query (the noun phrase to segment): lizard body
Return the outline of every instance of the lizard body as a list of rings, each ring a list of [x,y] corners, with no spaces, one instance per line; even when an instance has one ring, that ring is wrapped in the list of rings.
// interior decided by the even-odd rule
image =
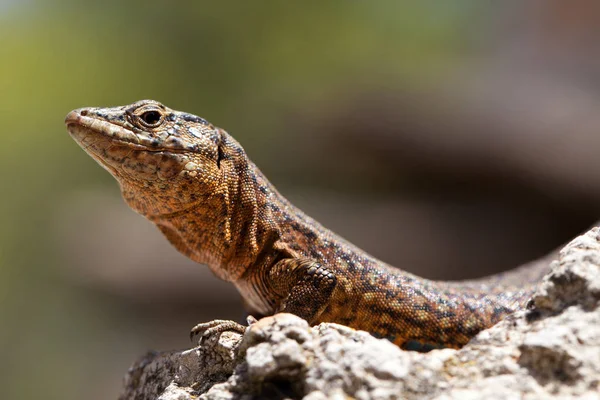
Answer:
[[[85,151],[118,180],[124,198],[130,207],[153,222],[178,250],[196,262],[207,264],[219,278],[232,282],[241,294],[251,315],[268,315],[278,312],[290,312],[307,320],[310,324],[333,322],[368,331],[376,336],[387,338],[401,347],[424,350],[439,347],[460,347],[481,330],[491,326],[508,314],[524,307],[536,283],[546,269],[545,264],[525,267],[479,280],[448,282],[428,280],[385,264],[328,230],[296,208],[279,193],[246,155],[242,147],[225,131],[194,115],[173,110],[150,99],[125,106],[110,108],[85,108],[72,111],[65,119],[69,132]]]

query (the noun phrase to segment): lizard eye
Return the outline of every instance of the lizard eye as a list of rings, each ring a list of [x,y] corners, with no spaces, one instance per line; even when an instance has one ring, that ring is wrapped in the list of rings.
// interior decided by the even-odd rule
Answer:
[[[148,127],[152,127],[151,128],[159,126],[162,122],[162,115],[159,111],[153,110],[152,110],[142,113],[139,117],[142,123]]]

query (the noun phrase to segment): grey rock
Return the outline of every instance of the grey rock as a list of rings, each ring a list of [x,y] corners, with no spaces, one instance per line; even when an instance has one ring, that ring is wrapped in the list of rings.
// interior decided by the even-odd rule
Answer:
[[[180,352],[150,354],[138,361],[127,374],[122,399],[203,399],[220,400],[266,398],[301,398],[309,400],[334,399],[501,399],[600,399],[600,230],[596,228],[570,242],[562,251],[531,300],[527,310],[514,313],[496,325],[480,333],[460,350],[445,349],[422,353],[404,351],[389,342],[341,325],[325,323],[310,328],[304,320],[290,314],[280,314],[262,319],[250,326],[244,335],[232,332],[208,338],[198,347]]]

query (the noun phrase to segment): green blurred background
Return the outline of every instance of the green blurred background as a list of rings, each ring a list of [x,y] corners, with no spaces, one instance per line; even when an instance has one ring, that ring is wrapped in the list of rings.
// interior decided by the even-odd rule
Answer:
[[[127,367],[146,351],[189,347],[188,330],[198,322],[216,318],[244,318],[236,291],[175,252],[149,223],[129,210],[121,200],[116,183],[68,137],[62,121],[67,112],[78,107],[121,105],[148,97],[204,117],[229,131],[286,196],[325,224],[385,261],[433,279],[455,279],[480,276],[539,257],[591,225],[600,214],[599,155],[600,60],[598,53],[600,6],[595,1],[563,2],[556,0],[525,2],[343,1],[293,2],[270,1],[148,1],[0,0],[0,346],[2,399],[95,399],[116,398]]]

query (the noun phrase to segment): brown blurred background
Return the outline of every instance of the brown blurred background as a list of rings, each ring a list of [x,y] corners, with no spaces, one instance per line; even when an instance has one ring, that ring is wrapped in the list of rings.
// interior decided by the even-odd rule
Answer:
[[[429,278],[452,279],[482,276],[539,257],[588,227],[600,216],[600,51],[600,3],[596,1],[412,2],[384,1],[264,2],[148,1],[0,0],[0,386],[5,399],[103,399],[116,397],[128,366],[145,351],[188,347],[188,328],[203,320],[244,317],[238,295],[231,286],[215,279],[205,267],[192,263],[174,251],[152,225],[125,207],[115,182],[67,136],[62,120],[69,110],[83,106],[120,105],[151,97],[174,108],[201,115],[232,133],[281,192],[315,218],[383,260]]]

